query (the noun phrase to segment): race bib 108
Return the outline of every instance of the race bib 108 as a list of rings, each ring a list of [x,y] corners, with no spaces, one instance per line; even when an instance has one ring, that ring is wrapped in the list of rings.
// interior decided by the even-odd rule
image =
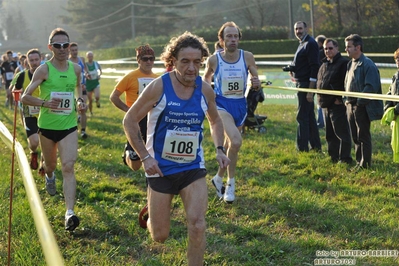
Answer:
[[[164,148],[162,154],[162,158],[171,161],[179,163],[189,163],[195,160],[197,155],[197,150],[199,146],[199,138],[200,132],[187,132],[171,130],[167,130],[164,143]]]

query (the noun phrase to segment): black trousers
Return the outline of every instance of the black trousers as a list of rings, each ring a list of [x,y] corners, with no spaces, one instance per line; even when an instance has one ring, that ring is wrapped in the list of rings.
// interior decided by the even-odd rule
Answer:
[[[321,150],[321,143],[314,110],[314,102],[308,102],[306,98],[307,92],[297,92],[298,101],[298,105],[297,120],[298,124],[297,133],[297,149],[300,151],[309,151],[309,143],[311,148],[312,149]],[[309,82],[303,82],[301,83],[297,83],[297,87],[302,88],[309,88]]]
[[[352,141],[351,138],[351,133],[347,117],[346,107],[343,103],[338,105],[334,104],[328,108],[323,108],[323,112],[325,120],[326,139],[328,147],[328,153],[332,160],[332,161],[336,162],[340,161],[348,163],[352,163],[351,150]]]
[[[371,166],[372,146],[370,128],[371,121],[370,120],[365,106],[358,106],[355,104],[347,104],[347,114],[349,123],[351,130],[352,138],[355,145],[355,149],[356,161],[358,165],[362,167],[367,168]]]

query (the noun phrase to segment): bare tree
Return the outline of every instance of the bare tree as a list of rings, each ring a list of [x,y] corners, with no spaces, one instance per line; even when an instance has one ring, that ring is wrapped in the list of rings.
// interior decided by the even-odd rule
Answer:
[[[247,22],[246,24],[252,28],[257,28],[259,29],[265,26],[273,25],[277,22],[276,17],[280,16],[282,11],[281,7],[281,3],[277,0],[267,0],[269,1],[261,0],[250,0],[245,2],[238,0],[234,6],[241,9],[235,11],[235,16],[240,18]],[[239,8],[243,6],[243,2],[247,6],[244,8]]]

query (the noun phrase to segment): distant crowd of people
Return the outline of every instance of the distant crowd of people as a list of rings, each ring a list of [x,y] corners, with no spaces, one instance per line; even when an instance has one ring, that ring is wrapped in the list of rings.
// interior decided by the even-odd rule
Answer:
[[[211,55],[205,41],[200,37],[187,32],[172,38],[160,56],[166,68],[165,73],[158,75],[152,71],[156,55],[149,44],[136,47],[136,56],[138,67],[127,74],[116,84],[109,98],[114,106],[125,113],[123,125],[127,140],[122,153],[123,162],[135,171],[143,167],[147,182],[147,203],[139,215],[140,226],[147,228],[155,241],[163,242],[168,238],[170,230],[170,210],[173,197],[178,194],[182,199],[187,219],[188,235],[188,265],[202,265],[206,244],[205,232],[206,226],[205,217],[208,201],[203,142],[203,121],[207,118],[210,124],[210,131],[215,147],[215,159],[220,167],[211,180],[218,197],[231,204],[235,199],[238,155],[243,141],[242,131],[247,114],[246,92],[248,88],[260,91],[261,85],[253,53],[238,48],[242,35],[241,29],[233,22],[225,22],[217,33],[218,41],[215,45],[215,53]],[[66,209],[65,216],[65,229],[72,232],[81,223],[74,211],[76,196],[76,180],[74,167],[77,157],[79,124],[81,139],[87,139],[87,110],[93,116],[93,106],[100,108],[100,90],[101,66],[95,61],[93,52],[86,52],[86,58],[78,56],[78,44],[70,41],[69,33],[58,27],[51,32],[47,46],[51,54],[45,54],[35,49],[29,50],[26,55],[8,51],[2,57],[1,69],[2,81],[6,94],[5,107],[13,106],[12,90],[22,90],[23,117],[30,151],[30,165],[45,177],[45,185],[49,195],[55,195],[57,191],[55,172],[58,155],[60,158]],[[298,100],[296,149],[301,152],[321,151],[322,147],[319,132],[319,127],[325,127],[328,154],[333,162],[354,163],[351,154],[353,141],[355,149],[355,165],[352,169],[357,171],[371,166],[372,150],[370,128],[371,121],[382,118],[384,111],[382,101],[362,98],[358,95],[347,97],[325,94],[317,94],[319,119],[317,123],[314,108],[314,92],[298,91]],[[358,34],[351,34],[345,40],[345,49],[349,58],[342,57],[336,40],[321,35],[315,39],[308,34],[306,22],[298,21],[294,26],[299,45],[291,65],[283,69],[289,72],[297,88],[381,94],[380,76],[376,65],[363,54],[363,40]],[[395,116],[399,114],[399,102],[386,102],[385,110],[392,110]],[[395,73],[389,94],[399,95],[399,84]],[[399,49],[393,55],[399,69]],[[198,72],[205,62],[205,73],[202,78]],[[40,161],[38,154],[39,146],[42,154]],[[125,93],[125,102],[120,98]]]

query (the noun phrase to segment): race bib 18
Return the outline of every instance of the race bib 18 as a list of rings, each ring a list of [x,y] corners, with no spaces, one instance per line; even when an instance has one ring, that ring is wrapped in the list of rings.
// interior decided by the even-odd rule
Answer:
[[[67,115],[71,114],[72,110],[74,107],[74,99],[73,92],[51,92],[51,99],[56,98],[60,98],[61,100],[60,104],[59,105],[56,109],[50,109],[50,112],[54,114],[61,115]]]

